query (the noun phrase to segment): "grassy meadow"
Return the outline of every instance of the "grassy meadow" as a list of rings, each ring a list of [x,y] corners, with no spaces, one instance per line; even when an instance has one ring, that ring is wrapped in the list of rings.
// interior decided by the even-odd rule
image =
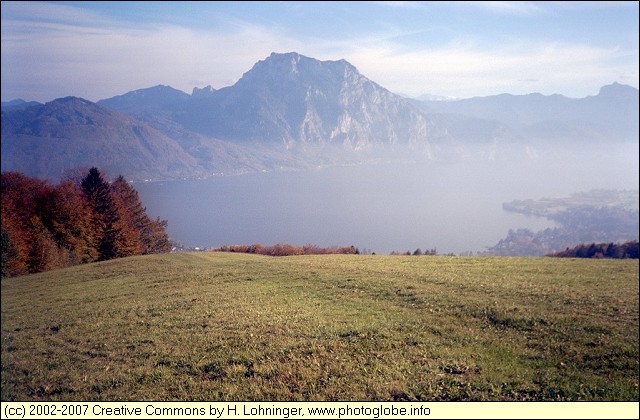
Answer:
[[[344,255],[273,257],[246,254],[205,252],[134,257],[2,280],[1,301],[2,354],[1,400],[124,400],[290,400],[571,401],[638,401],[639,351],[638,260],[603,260],[538,258]]]

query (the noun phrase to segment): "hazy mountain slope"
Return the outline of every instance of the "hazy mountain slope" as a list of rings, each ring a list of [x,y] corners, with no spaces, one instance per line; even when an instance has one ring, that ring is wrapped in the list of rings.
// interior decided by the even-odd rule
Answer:
[[[31,106],[43,105],[41,103],[34,101],[30,101],[28,102],[21,99],[16,99],[1,103],[1,110],[16,110],[25,109]]]
[[[123,114],[77,97],[68,97],[54,100],[43,105],[31,107],[22,111],[2,111],[2,170],[18,170],[28,175],[57,179],[66,170],[77,167],[97,166],[110,175],[122,174],[127,177],[142,179],[172,178],[182,176],[192,176],[204,173],[195,160],[174,141],[158,131]]]
[[[131,180],[194,178],[213,175],[268,171],[276,169],[302,169],[324,164],[346,163],[343,157],[338,159],[329,154],[319,157],[311,153],[296,155],[262,145],[251,145],[235,144],[208,137],[189,131],[166,116],[149,112],[143,117],[149,124],[140,121],[116,111],[79,98],[69,97],[55,100],[46,104],[20,109],[2,111],[2,171],[13,170],[41,178],[58,179],[69,169],[97,166],[108,175],[121,174]],[[129,106],[131,113],[137,108]]]
[[[588,145],[607,148],[613,142],[638,145],[638,89],[616,83],[602,88],[598,95],[580,99],[569,98],[559,95],[502,95],[453,101],[418,101],[401,97],[371,81],[345,60],[321,61],[295,53],[273,54],[258,62],[233,85],[217,90],[210,87],[194,88],[191,94],[163,85],[140,89],[94,103],[79,98],[61,98],[43,105],[19,100],[2,103],[2,170],[18,170],[33,176],[57,178],[64,170],[74,167],[96,165],[109,172],[121,173],[133,180],[196,177],[220,174],[307,168],[319,166],[382,162],[399,159],[422,160],[511,160],[536,159],[569,154]]]
[[[159,85],[153,87],[140,89],[121,95],[98,101],[97,104],[114,109],[142,120],[144,116],[154,115],[170,115],[186,105],[191,98],[189,94],[173,88],[169,86]]]
[[[175,120],[176,115],[183,115],[187,107],[192,100],[198,100],[215,91],[211,88],[194,89],[193,96],[168,86],[159,85],[153,87],[141,89],[111,98],[98,101],[98,104],[120,111],[156,129],[175,141],[184,151],[195,159],[198,165],[204,169],[207,174],[231,174],[260,171],[272,170],[277,167],[298,168],[304,164],[275,150],[270,150],[263,148],[224,141],[189,130]]]
[[[596,141],[600,140],[615,141],[638,141],[638,131],[639,98],[638,90],[630,86],[614,83],[601,88],[598,95],[581,98],[569,98],[558,94],[546,96],[536,93],[525,95],[517,95],[505,94],[452,101],[423,101],[422,109],[428,113],[442,113],[462,115],[481,119],[496,120],[520,132],[522,137],[534,140],[539,139],[560,139],[565,141],[584,140]]]

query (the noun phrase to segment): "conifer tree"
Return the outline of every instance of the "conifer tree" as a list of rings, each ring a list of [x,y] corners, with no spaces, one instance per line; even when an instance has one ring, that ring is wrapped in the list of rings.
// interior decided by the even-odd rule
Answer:
[[[98,249],[99,260],[107,260],[119,257],[117,247],[118,236],[120,235],[119,217],[117,209],[111,194],[110,186],[103,178],[97,168],[94,167],[89,170],[89,174],[82,180],[81,184],[83,192],[93,210],[93,218],[92,222],[95,231],[94,246]]]

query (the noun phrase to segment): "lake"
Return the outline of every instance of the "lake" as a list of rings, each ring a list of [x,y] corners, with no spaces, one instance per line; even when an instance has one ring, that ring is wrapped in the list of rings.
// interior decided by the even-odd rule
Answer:
[[[293,245],[344,246],[353,245],[362,250],[379,253],[401,252],[436,248],[439,254],[483,251],[506,236],[509,229],[528,228],[535,231],[557,225],[546,219],[502,211],[502,203],[516,199],[562,197],[575,192],[597,188],[631,188],[637,185],[637,178],[628,179],[628,169],[607,166],[607,179],[599,180],[589,176],[598,167],[560,163],[549,168],[533,161],[510,164],[494,162],[427,163],[420,164],[336,167],[303,172],[272,172],[194,180],[134,184],[149,215],[168,220],[169,237],[187,247],[208,248],[234,244],[264,244],[289,243]]]

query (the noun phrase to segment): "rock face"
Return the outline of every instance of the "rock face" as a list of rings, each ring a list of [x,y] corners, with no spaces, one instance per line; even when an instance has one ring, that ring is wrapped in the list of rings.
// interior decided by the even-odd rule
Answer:
[[[254,142],[280,144],[288,148],[309,144],[321,145],[326,144],[339,145],[351,150],[365,150],[377,145],[405,144],[426,150],[429,146],[429,135],[433,129],[427,118],[412,101],[393,94],[360,74],[355,67],[344,60],[334,61],[320,61],[294,53],[280,54],[273,53],[267,59],[260,61],[233,86],[214,91],[194,90],[193,100],[184,112],[175,114],[175,120],[187,128],[205,135],[236,142]]]
[[[561,95],[500,95],[459,100],[439,100],[417,101],[396,95],[360,74],[357,69],[345,60],[321,61],[293,53],[273,54],[258,62],[233,85],[216,90],[210,86],[194,88],[191,94],[163,85],[137,90],[93,103],[79,98],[63,98],[44,104],[11,101],[2,104],[2,170],[17,170],[33,176],[55,178],[73,167],[95,165],[109,172],[120,173],[131,179],[166,179],[285,169],[300,169],[324,165],[378,162],[395,159],[430,160],[493,160],[538,159],[554,154],[557,148],[569,149],[591,144],[638,143],[638,89],[615,83],[604,87],[598,95],[580,99],[567,98]]]

